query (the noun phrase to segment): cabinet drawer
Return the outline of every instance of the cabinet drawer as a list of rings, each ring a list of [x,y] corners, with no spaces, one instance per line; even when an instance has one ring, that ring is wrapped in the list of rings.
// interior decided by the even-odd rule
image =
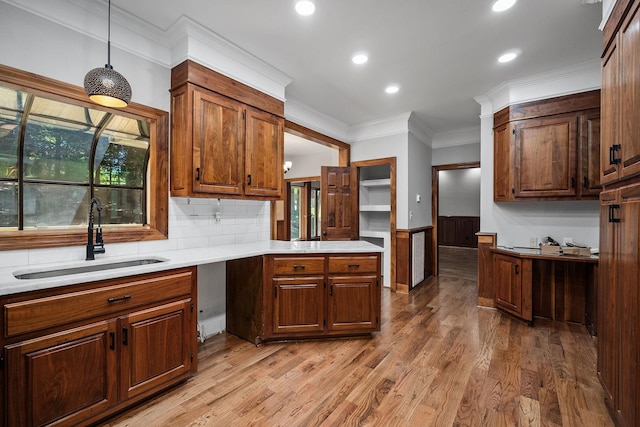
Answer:
[[[17,302],[4,304],[5,332],[5,337],[9,337],[53,327],[121,311],[127,309],[191,294],[193,272],[189,269],[169,272],[163,275],[141,276],[97,283],[95,289],[88,289]]]
[[[284,275],[299,274],[303,275],[314,274],[324,274],[324,257],[273,257],[273,275]]]
[[[329,258],[329,273],[376,273],[378,265],[377,258],[376,256],[341,256],[339,257],[333,256]]]

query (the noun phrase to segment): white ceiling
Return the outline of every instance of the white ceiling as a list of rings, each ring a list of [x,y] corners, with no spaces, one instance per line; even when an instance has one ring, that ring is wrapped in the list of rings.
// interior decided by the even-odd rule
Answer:
[[[317,8],[315,15],[303,18],[295,13],[292,0],[112,0],[113,7],[128,12],[161,29],[168,29],[180,16],[185,15],[292,78],[292,83],[286,87],[286,96],[347,125],[354,125],[411,112],[435,134],[479,125],[480,107],[472,97],[485,94],[503,82],[588,62],[599,60],[603,35],[598,29],[602,13],[602,4],[582,4],[582,0],[519,0],[513,8],[503,13],[491,11],[492,0],[316,0]],[[522,54],[511,64],[497,64],[496,59],[502,52],[518,48]],[[351,64],[352,53],[362,50],[369,54],[370,61],[361,67]],[[400,84],[400,92],[391,96],[383,92],[388,83]]]

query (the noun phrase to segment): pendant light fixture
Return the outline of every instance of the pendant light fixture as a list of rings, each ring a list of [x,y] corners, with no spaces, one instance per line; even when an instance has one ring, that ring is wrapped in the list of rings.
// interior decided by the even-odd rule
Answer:
[[[110,63],[110,32],[111,10],[111,0],[108,0],[108,35],[107,52],[108,54],[107,63],[104,68],[97,68],[93,69],[87,73],[84,79],[84,87],[86,92],[91,100],[96,103],[102,106],[119,108],[126,107],[131,99],[132,93],[130,85],[124,76],[114,70]]]

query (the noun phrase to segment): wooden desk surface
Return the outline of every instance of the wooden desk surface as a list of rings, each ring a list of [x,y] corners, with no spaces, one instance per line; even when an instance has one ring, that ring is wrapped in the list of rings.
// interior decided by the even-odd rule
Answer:
[[[498,247],[490,248],[493,253],[501,253],[506,255],[515,256],[525,259],[537,259],[553,261],[575,262],[592,263],[597,264],[599,259],[597,255],[586,256],[564,255],[542,254],[539,249],[516,247]]]

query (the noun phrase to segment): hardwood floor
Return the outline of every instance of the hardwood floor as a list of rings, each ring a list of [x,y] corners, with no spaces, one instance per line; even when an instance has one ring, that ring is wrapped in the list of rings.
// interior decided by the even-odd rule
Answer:
[[[109,426],[339,426],[345,425],[386,426],[613,426],[604,403],[604,394],[596,376],[596,345],[583,326],[536,319],[532,328],[496,311],[477,308],[475,274],[468,277],[474,266],[460,262],[460,256],[454,256],[455,265],[441,264],[441,276],[407,295],[383,291],[383,330],[371,338],[279,343],[256,346],[226,333],[208,339],[199,349],[199,371],[193,379],[103,424]]]

